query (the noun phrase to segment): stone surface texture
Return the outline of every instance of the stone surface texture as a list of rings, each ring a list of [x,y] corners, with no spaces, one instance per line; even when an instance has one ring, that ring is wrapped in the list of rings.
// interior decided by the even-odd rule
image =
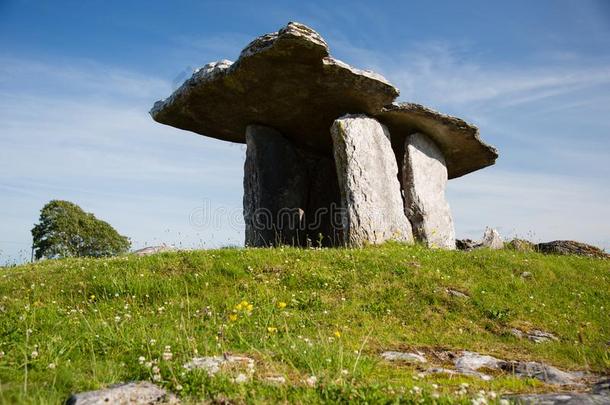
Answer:
[[[159,253],[176,251],[177,249],[173,246],[164,245],[161,245],[157,246],[150,246],[134,251],[133,254],[137,256],[146,256],[155,254]]]
[[[336,120],[331,129],[334,147],[334,153],[343,212],[343,228],[345,244],[351,246],[361,246],[369,243],[376,244],[391,240],[410,242],[413,240],[411,227],[404,213],[399,182],[397,177],[398,168],[391,146],[389,134],[386,128],[374,119],[361,115],[346,115]]]
[[[179,402],[174,396],[163,389],[149,382],[132,382],[130,383],[122,384],[111,386],[105,389],[80,393],[72,395],[66,402],[67,405],[101,405],[114,404],[125,405],[130,404],[137,405],[160,404],[175,404]]]
[[[430,247],[437,247],[447,249],[455,249],[455,233],[453,220],[449,205],[445,198],[445,190],[448,177],[443,154],[432,140],[424,134],[416,133],[408,136],[405,141],[404,154],[402,161],[401,181],[404,194],[405,213],[411,224],[415,238],[425,243]]]
[[[405,138],[414,133],[423,133],[430,137],[441,151],[447,168],[449,179],[456,178],[487,166],[493,165],[498,156],[497,150],[481,141],[477,127],[458,118],[446,115],[415,103],[399,103],[386,106],[381,112],[375,115],[377,119],[388,127],[392,135],[393,145],[399,162],[404,154]]]
[[[381,353],[382,358],[387,361],[399,361],[415,363],[426,363],[427,361],[425,357],[422,353],[417,352],[406,352],[390,351],[386,351]]]
[[[319,245],[332,246],[341,244],[340,221],[333,218],[340,204],[339,189],[334,162],[331,158],[311,154],[300,149],[276,130],[261,125],[249,125],[246,132],[247,146],[244,168],[244,195],[243,200],[245,225],[245,245],[254,247],[273,246],[284,244],[298,246]]]
[[[259,123],[275,128],[298,144],[314,148],[329,154],[332,149],[329,129],[336,118],[350,112],[375,113],[398,96],[399,91],[380,75],[354,68],[331,57],[326,43],[318,33],[303,24],[291,22],[277,32],[264,35],[254,40],[243,50],[235,64],[225,60],[211,63],[200,69],[167,99],[156,103],[151,111],[152,117],[158,122],[223,140],[245,143],[246,126]]]
[[[543,343],[551,341],[557,341],[559,340],[556,336],[549,332],[542,331],[537,329],[533,329],[528,331],[523,331],[519,329],[515,328],[511,328],[510,333],[516,337],[521,339],[526,338],[531,341],[535,343]]]
[[[565,240],[557,240],[550,242],[537,244],[536,248],[539,252],[551,254],[577,255],[602,258],[610,258],[610,256],[602,250],[594,246],[575,241]]]
[[[190,371],[197,369],[205,370],[209,376],[213,376],[227,367],[235,366],[243,368],[250,374],[254,372],[255,364],[254,359],[245,356],[241,356],[226,354],[216,356],[196,357],[182,366],[186,369]]]
[[[262,124],[275,128],[298,145],[315,149],[320,153],[330,155],[332,151],[332,142],[329,129],[335,119],[345,114],[361,113],[373,116],[390,128],[398,159],[402,157],[405,137],[415,132],[424,133],[432,138],[444,154],[449,178],[454,178],[493,164],[498,155],[495,149],[481,141],[476,127],[458,118],[445,115],[414,103],[392,104],[400,92],[385,79],[376,73],[354,68],[330,56],[328,45],[316,31],[300,23],[291,22],[277,32],[262,35],[246,46],[235,63],[225,60],[210,63],[195,71],[191,77],[167,99],[156,102],[150,112],[154,121],[227,141],[244,143],[247,125]]]
[[[501,238],[497,230],[488,227],[485,231],[483,237],[481,244],[481,247],[489,248],[495,250],[504,248],[504,243]]]
[[[454,362],[456,371],[460,372],[469,371],[476,371],[483,369],[499,370],[510,373],[521,378],[535,378],[548,384],[557,385],[572,385],[576,386],[583,385],[579,382],[585,375],[581,372],[569,372],[560,370],[552,366],[543,363],[535,362],[512,361],[502,360],[495,357],[467,351],[464,351],[455,356]]]

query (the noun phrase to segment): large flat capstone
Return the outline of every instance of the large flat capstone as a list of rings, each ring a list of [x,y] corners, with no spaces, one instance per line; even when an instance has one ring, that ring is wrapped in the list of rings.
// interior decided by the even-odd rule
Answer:
[[[445,198],[445,190],[448,177],[444,158],[442,153],[430,138],[422,134],[417,133],[408,136],[405,141],[404,154],[401,177],[402,186],[404,191],[405,211],[412,226],[415,237],[429,246],[450,249],[455,249],[455,234],[453,220],[449,206]]]
[[[411,242],[413,239],[411,227],[405,215],[401,196],[400,185],[397,177],[398,169],[387,128],[374,119],[361,115],[346,115],[336,120],[331,129],[334,146],[334,153],[343,211],[343,229],[345,243],[350,246],[360,246],[370,243],[375,244],[390,240]]]
[[[297,144],[315,148],[330,155],[332,146],[329,129],[336,118],[350,112],[375,113],[398,96],[399,91],[381,76],[372,72],[359,70],[331,57],[326,43],[318,33],[303,24],[291,22],[277,32],[264,35],[254,40],[243,50],[235,63],[225,60],[211,63],[200,69],[167,99],[155,103],[150,115],[158,122],[219,139],[235,142],[245,143],[246,127],[251,124],[262,124],[276,129]]]
[[[440,150],[445,161],[449,179],[459,177],[487,166],[493,165],[498,156],[497,149],[481,141],[478,128],[459,118],[443,114],[418,104],[412,103],[399,103],[386,106],[374,117],[388,127],[392,136],[393,147],[400,162],[404,153],[405,138],[414,133],[421,133],[431,138]]]

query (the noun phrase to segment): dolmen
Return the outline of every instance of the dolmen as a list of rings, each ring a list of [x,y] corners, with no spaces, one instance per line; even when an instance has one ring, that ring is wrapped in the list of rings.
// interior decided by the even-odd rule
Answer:
[[[354,68],[330,56],[328,45],[318,33],[303,24],[291,22],[277,32],[258,37],[244,48],[236,62],[225,60],[210,63],[197,70],[167,99],[155,103],[150,113],[157,122],[218,139],[247,145],[244,169],[244,193],[245,245],[255,247],[284,245],[307,246],[360,246],[393,240],[410,243],[417,240],[432,247],[455,249],[454,223],[445,195],[446,181],[494,164],[498,156],[497,150],[481,141],[477,127],[457,118],[442,114],[415,103],[394,103],[400,91],[379,74]]]

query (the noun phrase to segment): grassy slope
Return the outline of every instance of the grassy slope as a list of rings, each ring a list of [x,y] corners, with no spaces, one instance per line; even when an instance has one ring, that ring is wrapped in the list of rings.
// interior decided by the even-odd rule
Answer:
[[[447,252],[392,244],[359,250],[237,249],[162,254],[143,258],[77,259],[51,261],[0,270],[0,371],[0,402],[59,403],[74,391],[94,389],[114,382],[152,378],[151,372],[137,358],[160,359],[166,345],[172,346],[173,360],[159,360],[163,384],[188,399],[226,397],[250,402],[276,400],[311,402],[329,400],[366,400],[419,399],[410,390],[414,385],[423,388],[423,398],[438,390],[442,401],[461,400],[454,392],[462,382],[468,382],[470,395],[480,389],[502,392],[542,391],[550,389],[535,381],[502,376],[488,383],[474,379],[439,376],[419,378],[416,366],[388,364],[378,360],[380,350],[411,347],[467,349],[509,358],[541,360],[566,369],[584,369],[607,373],[610,368],[608,345],[610,338],[610,261],[503,251]],[[200,373],[184,373],[181,365],[196,354],[215,355],[225,352],[250,355],[257,359],[255,382],[234,385],[226,375],[211,379]],[[511,326],[536,327],[556,334],[562,341],[542,344],[518,340],[507,332]],[[267,374],[284,374],[291,382],[280,388],[256,380]],[[229,319],[236,304],[245,299],[253,305],[251,316],[240,310],[236,322]],[[469,293],[470,299],[449,296],[443,290],[448,287]],[[317,388],[307,388],[301,381],[313,374],[320,380]],[[530,280],[519,277],[524,270],[532,273]],[[280,301],[288,305],[283,309],[277,308]]]

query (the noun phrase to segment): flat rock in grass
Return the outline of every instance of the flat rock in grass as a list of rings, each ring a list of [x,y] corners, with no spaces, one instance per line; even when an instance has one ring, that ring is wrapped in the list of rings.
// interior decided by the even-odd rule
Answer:
[[[518,404],[556,405],[595,405],[610,404],[610,380],[605,380],[595,384],[589,392],[561,392],[555,393],[533,394],[510,395],[503,398]]]
[[[515,238],[507,243],[506,247],[513,250],[521,252],[531,252],[535,251],[535,244],[529,241],[522,239]]]
[[[454,360],[456,371],[461,372],[476,371],[482,368],[486,369],[499,370],[510,373],[521,378],[535,378],[548,384],[559,385],[581,385],[580,380],[584,377],[584,373],[580,372],[568,372],[560,370],[554,367],[543,363],[535,362],[507,361],[490,356],[472,352],[464,351],[457,355]]]
[[[176,251],[177,249],[175,247],[171,246],[163,245],[159,245],[161,246],[150,246],[134,251],[133,254],[137,256],[147,256],[159,253]]]
[[[550,242],[537,244],[536,248],[540,253],[569,255],[576,255],[601,258],[610,258],[610,256],[602,250],[594,246],[575,241],[565,240],[557,240]]]
[[[466,294],[460,291],[454,289],[448,288],[445,290],[448,295],[460,298],[467,299],[470,297]]]
[[[264,378],[265,381],[271,384],[280,385],[282,385],[286,383],[286,379],[285,377],[280,375],[275,375],[277,376],[268,376]]]
[[[439,367],[430,368],[425,371],[425,374],[437,374],[458,375],[462,375],[475,377],[479,378],[484,381],[489,381],[493,379],[493,377],[484,373],[479,372],[474,370],[465,369],[459,370],[450,369]]]
[[[225,367],[232,366],[245,367],[249,372],[253,372],[255,366],[253,358],[242,356],[237,356],[225,354],[220,356],[195,357],[183,366],[186,369],[190,371],[199,369],[204,370],[211,376],[215,375]]]
[[[515,337],[520,338],[526,338],[536,343],[542,343],[552,341],[557,341],[559,340],[556,336],[551,333],[542,331],[537,329],[533,329],[528,331],[523,331],[513,327],[510,331]]]
[[[559,385],[582,385],[579,380],[583,377],[583,373],[577,372],[568,372],[560,370],[552,366],[543,363],[535,362],[525,362],[511,361],[509,362],[504,362],[501,366],[502,370],[523,378],[535,378],[548,384]]]
[[[151,111],[152,118],[158,122],[226,141],[245,143],[246,126],[258,123],[274,128],[288,137],[298,145],[308,146],[330,154],[332,147],[329,129],[335,119],[347,113],[361,113],[372,114],[380,111],[383,106],[392,102],[400,92],[380,75],[373,72],[356,69],[330,56],[329,49],[323,38],[314,30],[300,23],[291,22],[278,31],[258,37],[243,50],[235,63],[225,60],[208,64],[199,70],[168,98],[155,104]]]
[[[481,368],[494,369],[499,369],[501,365],[504,361],[488,355],[483,355],[474,352],[464,351],[459,355],[455,358],[454,363],[455,367],[458,371],[469,370],[477,370]]]
[[[105,389],[74,394],[65,403],[69,405],[91,405],[124,404],[144,405],[153,404],[175,404],[179,403],[178,399],[170,393],[163,389],[149,382],[130,382],[130,383],[114,385]]]
[[[480,246],[480,242],[475,241],[470,239],[456,239],[455,243],[456,245],[456,249],[460,250],[469,251],[474,249]]]
[[[381,353],[382,358],[387,361],[395,361],[417,363],[426,363],[427,361],[424,355],[420,353],[408,352],[386,351]]]

